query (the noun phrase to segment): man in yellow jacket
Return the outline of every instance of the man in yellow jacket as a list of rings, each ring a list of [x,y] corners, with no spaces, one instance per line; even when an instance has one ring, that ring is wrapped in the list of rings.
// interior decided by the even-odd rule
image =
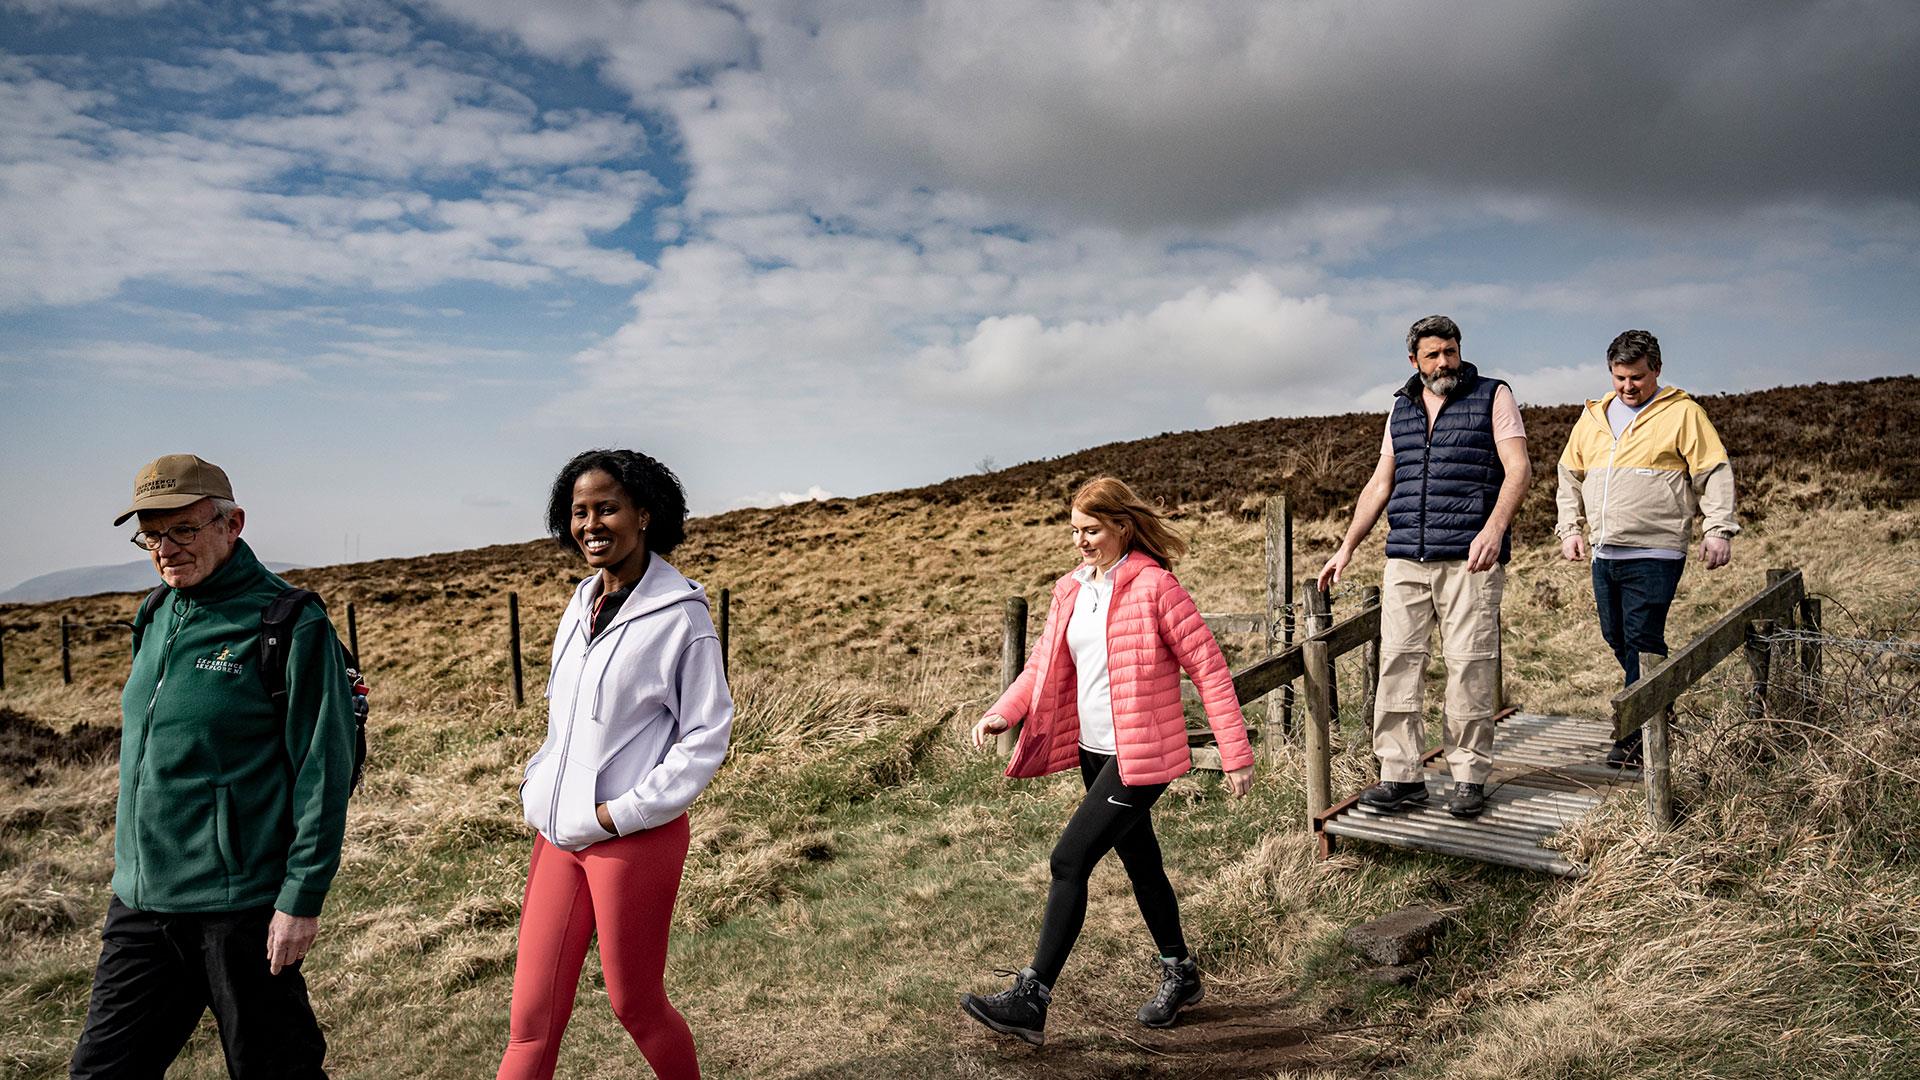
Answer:
[[[1649,331],[1628,329],[1611,342],[1606,356],[1615,391],[1597,401],[1589,401],[1573,428],[1558,465],[1558,533],[1563,557],[1574,562],[1590,555],[1583,531],[1591,534],[1592,580],[1603,637],[1619,660],[1628,686],[1666,658],[1665,622],[1684,567],[1695,514],[1705,519],[1699,556],[1706,569],[1715,570],[1731,561],[1731,539],[1736,533],[1734,480],[1728,456],[1704,409],[1681,389],[1659,385],[1662,363],[1658,340]],[[1619,768],[1640,763],[1640,734],[1637,730],[1616,744],[1606,760]]]

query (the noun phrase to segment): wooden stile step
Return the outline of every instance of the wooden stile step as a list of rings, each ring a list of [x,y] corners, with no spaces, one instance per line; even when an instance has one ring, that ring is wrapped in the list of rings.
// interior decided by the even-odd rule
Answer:
[[[1477,819],[1462,820],[1445,813],[1444,802],[1454,785],[1438,748],[1424,759],[1429,800],[1424,806],[1384,814],[1358,804],[1357,796],[1337,805],[1315,821],[1324,854],[1330,853],[1333,837],[1360,840],[1566,876],[1579,876],[1585,868],[1541,843],[1588,814],[1613,792],[1639,784],[1640,771],[1609,769],[1603,762],[1612,743],[1610,722],[1595,719],[1518,713],[1503,718],[1496,731],[1493,772],[1487,785],[1488,809]]]

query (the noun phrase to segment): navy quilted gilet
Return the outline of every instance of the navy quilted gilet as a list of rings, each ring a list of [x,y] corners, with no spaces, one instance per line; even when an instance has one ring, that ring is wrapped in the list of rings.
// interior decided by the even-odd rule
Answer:
[[[1493,397],[1503,381],[1479,376],[1472,364],[1462,363],[1460,384],[1442,406],[1429,434],[1420,378],[1416,374],[1396,395],[1390,421],[1394,460],[1394,485],[1386,511],[1390,528],[1386,546],[1387,557],[1425,561],[1467,559],[1471,542],[1491,515],[1506,474],[1496,451],[1492,422]],[[1503,537],[1499,561],[1504,564],[1510,559],[1510,537]]]

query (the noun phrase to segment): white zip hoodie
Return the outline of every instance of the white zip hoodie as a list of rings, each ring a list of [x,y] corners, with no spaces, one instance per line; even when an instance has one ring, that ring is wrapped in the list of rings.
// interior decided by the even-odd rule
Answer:
[[[527,766],[521,790],[525,820],[557,847],[575,852],[595,842],[655,827],[677,818],[708,784],[725,757],[734,710],[704,590],[654,554],[642,578],[600,637],[590,641],[592,601],[598,596],[600,575],[596,573],[577,587],[556,631],[548,688],[549,726],[546,740]],[[594,807],[604,801],[619,832],[609,834],[598,822]]]

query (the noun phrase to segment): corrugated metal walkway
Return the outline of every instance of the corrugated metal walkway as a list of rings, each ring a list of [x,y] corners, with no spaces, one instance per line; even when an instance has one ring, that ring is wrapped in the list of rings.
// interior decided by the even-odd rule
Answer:
[[[1333,807],[1317,821],[1323,853],[1330,852],[1333,838],[1363,840],[1409,849],[1434,852],[1566,876],[1578,876],[1585,868],[1540,843],[1590,812],[1615,790],[1639,785],[1640,771],[1609,769],[1603,761],[1612,743],[1610,723],[1597,719],[1516,713],[1502,719],[1496,731],[1493,774],[1488,784],[1488,809],[1472,821],[1453,818],[1442,807],[1453,784],[1437,747],[1425,758],[1430,802],[1415,809],[1381,813],[1359,805],[1354,797]]]

